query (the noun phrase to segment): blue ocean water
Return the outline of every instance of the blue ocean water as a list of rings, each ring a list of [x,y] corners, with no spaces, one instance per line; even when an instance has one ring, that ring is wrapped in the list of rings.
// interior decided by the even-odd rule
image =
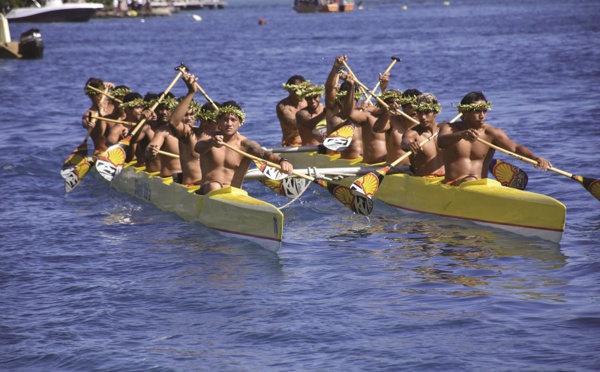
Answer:
[[[448,7],[441,1],[365,1],[365,10],[344,14],[296,14],[287,2],[265,1],[231,2],[227,10],[197,11],[204,21],[195,22],[190,11],[163,18],[131,19],[94,19],[84,24],[11,24],[13,38],[32,27],[40,28],[47,48],[43,60],[0,60],[0,190],[3,196],[0,206],[0,369],[14,371],[162,371],[215,370],[234,371],[495,370],[591,371],[600,369],[600,294],[599,203],[577,182],[553,173],[544,173],[505,157],[529,172],[529,190],[555,197],[567,206],[567,227],[561,244],[551,244],[452,220],[399,214],[380,205],[369,218],[353,215],[321,189],[312,188],[298,201],[285,209],[284,243],[276,256],[250,243],[229,239],[117,191],[91,174],[70,194],[64,192],[59,166],[86,135],[78,120],[90,104],[82,90],[91,75],[144,92],[163,90],[176,75],[172,68],[184,61],[214,101],[238,100],[249,116],[241,132],[267,146],[278,145],[280,137],[274,106],[285,95],[280,85],[295,73],[322,85],[336,56],[346,54],[357,77],[371,85],[395,55],[403,59],[392,71],[391,88],[416,88],[436,95],[443,105],[440,121],[455,116],[451,105],[471,90],[483,90],[494,106],[487,119],[563,171],[600,179],[597,110],[600,98],[599,3],[591,0],[503,1],[453,0]],[[249,181],[244,185],[252,195],[281,206],[288,201]],[[173,92],[182,95],[186,87],[179,82]]]

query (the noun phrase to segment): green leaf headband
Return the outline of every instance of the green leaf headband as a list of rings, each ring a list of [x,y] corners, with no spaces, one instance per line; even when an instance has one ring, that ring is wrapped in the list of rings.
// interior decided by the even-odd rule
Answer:
[[[245,120],[246,115],[244,111],[232,106],[225,106],[220,108],[219,108],[217,112],[216,113],[216,117],[219,117],[223,115],[223,114],[232,113],[236,115],[240,118],[240,124],[243,124]]]
[[[458,110],[459,113],[462,113],[472,111],[489,110],[493,107],[491,102],[486,102],[484,103],[460,104],[456,106]]]
[[[413,95],[409,96],[401,97],[398,99],[400,105],[403,105],[401,106],[412,104],[416,102],[417,98],[417,96]]]
[[[379,97],[381,100],[385,102],[392,99],[398,101],[399,103],[402,99],[402,92],[398,90],[399,91],[393,90],[386,90],[386,91],[382,93]],[[381,103],[377,100],[377,106],[382,107]]]
[[[340,90],[336,91],[336,99],[339,100],[340,100],[347,95],[348,91],[347,90],[343,91],[338,91]],[[359,90],[360,91],[355,91],[354,96],[355,100],[360,100],[363,96],[363,92]]]
[[[319,95],[323,95],[325,91],[325,89],[323,85],[308,85],[299,95],[303,100],[307,97]]]
[[[412,106],[413,110],[420,112],[434,111],[438,115],[441,111],[441,105],[439,104],[429,103],[424,102],[420,103],[413,103]]]
[[[195,121],[199,121],[203,122],[208,121],[215,121],[216,119],[216,112],[210,111],[205,108],[201,105],[195,101],[192,100],[190,106],[192,109],[194,113],[195,119]]]
[[[298,84],[289,84],[283,83],[283,89],[288,92],[293,92],[300,96],[304,90],[309,84],[310,86],[310,81],[305,81]]]
[[[128,102],[124,102],[119,105],[119,108],[124,109],[128,108],[142,106],[140,107],[145,107],[146,105],[146,103],[143,98],[137,98],[133,100]]]
[[[93,96],[101,94],[102,93],[100,93],[89,88],[85,88],[85,90],[84,91],[87,96]]]
[[[111,91],[111,95],[114,97],[122,97],[131,92],[131,90],[127,88],[118,88]]]
[[[178,100],[172,97],[166,97],[158,104],[166,106],[169,111],[173,111],[177,106],[179,102],[178,101]],[[156,104],[157,101],[158,103],[158,98],[145,102],[145,108],[150,108]]]

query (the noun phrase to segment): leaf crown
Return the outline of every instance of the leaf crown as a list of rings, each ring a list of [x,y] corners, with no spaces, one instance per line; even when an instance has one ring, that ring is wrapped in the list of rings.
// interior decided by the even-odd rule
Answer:
[[[232,113],[238,116],[240,120],[240,124],[244,123],[246,117],[246,113],[242,110],[236,107],[230,106],[223,106],[218,109],[215,116],[218,117],[222,116],[223,114]]]
[[[489,110],[493,107],[491,102],[486,102],[484,103],[483,103],[460,104],[456,106],[459,113],[474,111]]]

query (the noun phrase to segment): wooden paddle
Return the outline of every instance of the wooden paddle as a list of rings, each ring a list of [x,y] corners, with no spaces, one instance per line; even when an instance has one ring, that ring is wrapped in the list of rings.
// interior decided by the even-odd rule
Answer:
[[[87,88],[102,94],[111,99],[119,103],[123,103],[123,101],[111,95],[104,91],[98,89],[92,86],[88,85],[85,87]]]
[[[126,159],[126,150],[133,136],[142,128],[146,121],[143,117],[128,134],[125,138],[109,148],[103,153],[98,156],[95,166],[99,174],[108,181],[112,181],[115,176],[119,174]],[[168,87],[150,109],[150,110],[154,111],[179,79],[183,75],[184,69],[188,69],[182,63],[181,66],[176,67],[175,70],[179,72]]]
[[[373,96],[382,106],[388,109],[389,109],[389,105],[382,100],[379,96],[374,93],[367,87],[358,80],[355,74],[352,73],[349,67],[346,62],[343,62],[344,65],[348,70],[354,77],[355,82],[362,90],[367,92]],[[419,124],[419,121],[413,118],[402,111],[396,111],[396,112],[416,124]]]
[[[91,115],[91,112],[89,118],[91,119],[95,119],[107,122],[120,124],[128,126],[135,126],[137,123],[120,120],[108,118],[107,117],[95,116]]]
[[[320,154],[326,154],[327,150],[325,146],[321,144],[317,145],[311,146],[299,146],[279,147],[267,148],[263,147],[265,150],[276,153],[285,153],[308,152],[316,152]]]
[[[94,128],[88,125],[88,129],[83,143],[78,146],[74,151],[66,160],[61,169],[61,175],[65,180],[69,178],[73,184],[73,175],[72,173],[77,166],[81,164],[82,168],[86,165],[84,161],[88,154],[88,147],[87,143],[93,129]],[[88,85],[88,87],[103,94],[107,94],[108,88],[103,91],[95,88]],[[72,190],[77,184],[76,182],[72,187],[65,184],[65,189]],[[91,123],[92,118],[92,114],[90,111],[88,115],[88,119]],[[97,107],[100,114],[101,107]],[[78,172],[77,174],[81,173],[83,174],[87,173]]]
[[[492,159],[489,165],[488,169],[493,175],[503,186],[514,188],[521,190],[525,190],[528,182],[528,176],[526,172],[514,165],[497,159]]]
[[[313,182],[325,188],[339,201],[355,213],[363,215],[369,215],[371,212],[373,207],[373,203],[371,199],[362,195],[356,195],[351,192],[349,188],[341,185],[337,185],[318,178],[312,177],[292,170],[292,174],[296,176]],[[221,144],[231,150],[251,159],[259,162],[264,163],[273,168],[276,168],[281,171],[282,169],[280,165],[265,160],[238,149],[226,143]]]
[[[392,60],[391,64],[388,67],[384,72],[383,75],[389,73],[396,63],[401,61],[401,59],[397,57],[392,56],[391,58]],[[380,81],[379,79],[375,87],[370,91],[375,92],[380,85]],[[370,104],[372,96],[370,93],[366,96],[365,100],[369,101]]]
[[[85,176],[93,165],[95,161],[95,157],[84,157],[75,167],[66,174],[64,183],[65,191],[68,192],[72,191],[80,182]]]
[[[578,182],[590,193],[597,199],[600,200],[600,180],[594,179],[572,174],[550,166],[549,170],[572,179]],[[506,154],[514,157],[524,162],[537,166],[538,162],[532,159],[525,157],[502,148],[478,137],[476,140],[494,149]]]
[[[324,139],[323,144],[324,147],[332,151],[338,152],[343,151],[347,149],[351,143],[354,135],[355,129],[354,125],[344,125],[335,131],[330,134]]]
[[[62,177],[66,180],[68,178],[75,167],[87,157],[88,153],[88,140],[90,136],[91,132],[93,128],[89,127],[86,134],[84,141],[78,146],[76,148],[64,162],[60,172]]]
[[[376,193],[383,179],[389,170],[407,158],[412,155],[412,151],[409,151],[390,164],[382,168],[361,177],[354,181],[350,188],[351,190],[362,194],[370,198]],[[418,147],[422,147],[438,135],[440,131],[437,131],[428,138],[420,143]],[[463,113],[460,113],[449,122],[453,123],[461,117]]]

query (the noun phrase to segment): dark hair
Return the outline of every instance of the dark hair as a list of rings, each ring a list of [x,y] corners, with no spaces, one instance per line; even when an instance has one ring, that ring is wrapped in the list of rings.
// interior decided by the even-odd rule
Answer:
[[[294,75],[288,79],[286,84],[295,84],[295,82],[299,80],[301,82],[305,82],[306,80],[303,76],[299,75]]]
[[[338,90],[339,92],[348,91],[350,86],[351,85],[347,82],[343,82]],[[355,84],[354,88],[355,94],[359,92],[360,90],[360,89],[358,85],[359,84]]]
[[[85,88],[83,89],[87,88],[88,85],[98,89],[104,89],[104,81],[98,78],[93,78],[93,77],[88,79],[85,85]]]
[[[410,97],[412,96],[417,97],[421,95],[422,93],[417,89],[411,88],[413,89],[408,89],[403,92],[402,97]]]
[[[151,101],[159,98],[159,94],[155,93],[151,93],[149,92],[143,97],[144,101],[149,102]]]
[[[242,110],[241,106],[236,102],[234,101],[226,101],[221,104],[220,107],[232,107],[237,109]]]
[[[462,105],[469,104],[479,101],[483,101],[487,102],[487,100],[482,91],[475,91],[469,93],[463,97],[460,104]]]
[[[142,98],[141,94],[140,94],[136,92],[130,92],[125,95],[123,99],[123,103],[125,103],[133,101],[136,99],[140,98],[140,99]]]
[[[201,110],[204,111],[213,112],[217,111],[218,108],[222,106],[219,103],[215,102],[214,101],[214,105],[208,102],[206,102],[201,106]],[[213,107],[216,106],[217,108]]]

